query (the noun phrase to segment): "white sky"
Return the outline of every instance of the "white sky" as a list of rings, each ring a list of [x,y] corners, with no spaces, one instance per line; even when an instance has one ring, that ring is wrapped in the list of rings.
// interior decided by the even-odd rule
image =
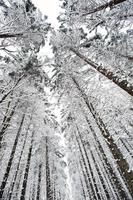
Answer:
[[[58,23],[57,18],[61,9],[60,10],[59,4],[59,0],[32,0],[32,1],[37,8],[39,8],[42,13],[43,14],[48,16],[48,22],[50,22],[51,23],[53,27],[57,28],[58,27]]]
[[[52,27],[55,27],[53,28],[58,29],[59,26],[57,18],[59,15],[60,10],[61,12],[60,4],[59,0],[32,0],[32,1],[37,8],[41,11],[43,15],[47,15],[48,16],[48,20],[47,20],[50,24],[51,22]],[[47,55],[49,57],[53,57],[53,54],[49,45],[49,39],[48,40],[45,45],[40,51],[39,54],[40,56]],[[49,38],[49,36],[47,37]]]

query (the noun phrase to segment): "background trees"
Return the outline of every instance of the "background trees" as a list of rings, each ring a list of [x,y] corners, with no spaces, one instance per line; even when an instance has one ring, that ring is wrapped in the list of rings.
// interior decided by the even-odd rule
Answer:
[[[52,200],[93,199],[132,199],[133,184],[132,151],[133,144],[132,133],[132,91],[132,41],[132,3],[130,0],[120,1],[85,1],[66,0],[61,3],[64,10],[58,18],[61,25],[58,31],[52,30],[46,20],[30,1],[15,1],[1,1],[1,19],[0,24],[1,28],[0,39],[1,44],[0,49],[0,123],[0,199],[40,199],[42,198]],[[43,62],[38,56],[39,49],[45,44],[45,39],[49,30],[51,31],[51,43],[54,54],[52,61],[48,58],[48,63]],[[50,66],[50,73],[47,71]]]
[[[0,149],[0,199],[40,199],[45,197],[48,199],[61,195],[64,199],[65,190],[61,190],[59,186],[60,184],[58,180],[59,176],[58,167],[56,163],[57,157],[55,153],[55,146],[54,141],[59,139],[55,135],[57,131],[57,124],[55,116],[52,114],[49,101],[49,96],[44,89],[49,86],[49,80],[48,76],[45,72],[42,61],[38,57],[37,53],[41,46],[45,45],[46,35],[50,28],[50,24],[46,22],[46,16],[43,17],[39,10],[29,1],[2,1],[0,5],[1,15],[0,28],[1,26],[0,41],[1,44],[0,49],[0,65],[1,63],[0,72]],[[49,187],[48,180],[50,183],[50,189]],[[52,137],[56,137],[53,141]],[[59,158],[57,162],[61,162]],[[56,147],[56,152],[58,148]],[[65,185],[65,180],[63,184]]]
[[[55,76],[53,76],[53,82],[58,93],[61,105],[63,103],[63,129],[70,144],[70,154],[72,158],[70,167],[73,172],[71,173],[72,181],[78,185],[72,187],[75,191],[74,198],[79,199],[87,198],[91,199],[104,199],[108,198],[119,199],[123,198],[128,199],[132,199],[132,194],[133,186],[131,177],[133,177],[131,164],[132,156],[132,138],[131,133],[132,125],[131,121],[132,99],[132,74],[131,70],[132,66],[131,60],[132,58],[131,51],[132,35],[130,27],[132,19],[132,12],[129,7],[132,6],[130,1],[115,2],[101,2],[75,1],[64,1],[62,5],[64,12],[59,18],[61,24],[59,32],[54,32],[51,38],[51,42],[55,56]],[[82,171],[81,177],[77,176],[75,166]],[[80,191],[77,198],[76,191],[80,184]]]

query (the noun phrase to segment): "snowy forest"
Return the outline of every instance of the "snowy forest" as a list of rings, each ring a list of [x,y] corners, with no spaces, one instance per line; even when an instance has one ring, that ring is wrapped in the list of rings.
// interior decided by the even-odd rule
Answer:
[[[40,11],[31,0],[0,0],[0,200],[133,200],[133,0],[59,0],[60,4],[60,13],[57,19],[59,24],[59,28],[55,29],[48,20],[48,16]],[[47,45],[52,54],[52,58],[47,54],[40,54]]]

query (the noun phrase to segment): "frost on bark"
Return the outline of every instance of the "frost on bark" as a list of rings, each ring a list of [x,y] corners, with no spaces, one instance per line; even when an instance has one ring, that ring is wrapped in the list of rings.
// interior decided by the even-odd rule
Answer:
[[[87,96],[84,92],[80,87],[78,83],[74,77],[72,77],[74,83],[79,91],[82,98],[84,99],[85,103],[89,109],[92,115],[104,138],[114,158],[118,166],[119,171],[125,182],[130,192],[130,194],[132,194],[133,188],[133,181],[132,176],[133,178],[133,172],[131,171],[129,171],[129,166],[126,160],[123,156],[121,152],[115,143],[113,139],[108,130],[103,121],[95,110],[91,102],[90,103]],[[126,196],[124,197],[127,198],[127,194],[125,194],[123,190],[120,189],[120,186],[119,188],[121,194],[122,192],[122,196]]]
[[[9,200],[12,198],[14,187],[16,183],[17,177],[19,173],[21,160],[24,153],[25,146],[27,141],[28,133],[30,125],[30,122],[26,131],[24,140],[22,148],[20,154],[18,162],[16,169],[15,174],[13,178],[13,180],[10,187],[9,198],[8,196]]]
[[[37,191],[37,195],[36,200],[39,200],[40,198],[40,191],[41,185],[41,181],[42,171],[41,173],[42,168],[42,164],[39,165],[38,178],[38,182]]]
[[[28,174],[29,174],[30,165],[32,154],[33,145],[34,139],[34,131],[32,134],[31,143],[28,154],[27,161],[25,169],[25,171],[23,179],[22,187],[20,200],[25,200],[25,196],[27,187]]]
[[[100,66],[99,65],[95,63],[91,60],[87,58],[79,52],[73,48],[70,48],[70,50],[76,54],[76,55],[82,59],[92,67],[107,78],[113,82],[122,89],[132,96],[133,96],[133,88],[132,84],[131,84],[127,81],[126,77],[124,78],[120,76],[119,76],[114,72],[105,68],[106,67]]]
[[[112,8],[114,6],[122,3],[128,1],[126,0],[112,0],[108,2],[95,8],[90,11],[83,14],[81,15],[84,16],[95,13],[102,10],[107,8],[108,7]]]
[[[46,157],[45,160],[46,158],[46,196],[47,200],[52,200],[53,198],[52,183],[50,171],[49,158],[49,148],[48,144],[49,146],[48,142],[48,138],[46,135],[46,155],[45,153]]]
[[[25,114],[23,114],[21,122],[17,133],[16,136],[12,149],[9,161],[8,162],[5,174],[4,175],[2,183],[0,189],[0,197],[2,200],[3,192],[4,194],[4,189],[6,185],[9,175],[13,160],[17,146],[20,134],[21,134],[21,130],[24,122]]]
[[[18,104],[18,103],[17,101],[13,107],[12,109],[11,106],[11,101],[9,101],[7,107],[6,112],[1,125],[0,136],[0,148],[1,150],[1,145],[3,137],[3,136],[5,133],[6,129],[10,126],[11,120],[15,112],[16,108]]]

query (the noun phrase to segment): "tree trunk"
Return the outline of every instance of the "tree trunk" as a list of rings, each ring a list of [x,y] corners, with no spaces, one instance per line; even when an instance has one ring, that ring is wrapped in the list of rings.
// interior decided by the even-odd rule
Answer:
[[[48,138],[46,135],[46,199],[48,200],[52,200],[53,198],[52,189],[51,186],[52,188],[51,183],[51,177],[50,173],[49,158],[49,151],[48,142]]]
[[[126,159],[124,159],[122,154],[116,144],[115,144],[113,139],[105,125],[101,118],[100,118],[98,114],[95,110],[92,104],[93,103],[90,103],[87,96],[84,92],[80,87],[78,83],[74,77],[72,77],[72,79],[76,87],[79,91],[81,95],[82,98],[84,99],[85,103],[89,109],[93,117],[103,136],[104,137],[107,144],[117,164],[120,171],[121,176],[123,177],[128,189],[129,189],[131,195],[132,195],[133,187],[133,172],[131,171],[129,171],[129,167],[127,162]]]
[[[133,96],[133,85],[128,82],[126,78],[127,77],[122,78],[119,76],[114,72],[105,68],[106,67],[100,66],[96,63],[95,63],[91,60],[88,58],[87,58],[79,52],[73,48],[70,48],[70,50],[83,60],[96,70],[107,78],[113,82],[122,89],[132,96]]]
[[[0,38],[5,38],[3,39],[8,38],[22,37],[23,35],[23,33],[16,33],[18,34],[13,33],[15,34],[11,33],[13,34],[7,33],[3,34],[0,34]]]
[[[19,160],[17,166],[15,175],[11,184],[10,194],[9,195],[9,199],[7,200],[11,200],[13,192],[14,186],[15,185],[19,170],[20,166],[21,158],[22,158],[25,147],[26,141],[27,141],[28,133],[30,125],[31,124],[29,124],[26,132],[24,141],[20,155]]]
[[[25,200],[26,189],[27,185],[28,176],[29,172],[31,159],[32,155],[33,141],[34,137],[33,139],[34,135],[34,131],[32,134],[31,141],[31,143],[28,154],[26,166],[23,180],[21,194],[20,200]]]
[[[15,110],[18,104],[18,103],[17,101],[9,114],[10,106],[11,102],[9,101],[5,115],[2,123],[2,127],[0,131],[0,151],[1,149],[1,145],[3,137],[4,134],[6,130],[10,125],[11,120],[15,112]]]
[[[91,180],[93,179],[93,175],[92,170],[90,167],[90,165],[88,161],[86,165],[85,155],[84,157],[83,152],[83,146],[82,148],[79,140],[79,139],[76,134],[75,132],[76,139],[78,146],[81,156],[82,160],[81,158],[81,163],[84,163],[83,164],[83,165],[81,164],[82,167],[84,166],[85,172],[84,176],[88,192],[88,193],[90,197],[90,199],[94,200],[93,199],[97,200],[98,199],[96,189],[95,191],[95,187],[92,181]],[[88,169],[89,166],[89,171]]]
[[[40,199],[40,195],[41,181],[41,174],[42,164],[39,165],[38,178],[38,182],[37,191],[37,195],[36,200],[40,200],[41,198]]]
[[[5,174],[4,173],[4,177],[0,188],[0,198],[1,200],[4,192],[4,191],[7,181],[7,180],[9,176],[10,171],[12,164],[12,163],[15,153],[19,138],[23,124],[25,116],[25,114],[23,114],[21,122],[16,136],[14,144],[12,150],[9,161],[8,162]]]
[[[1,98],[0,103],[1,104],[8,96],[9,95],[10,95],[18,84],[21,80],[23,76],[21,76],[14,85],[9,91],[10,92],[8,92]]]
[[[117,176],[114,171],[108,160],[108,158],[104,150],[97,137],[95,132],[90,123],[87,117],[85,115],[86,120],[91,131],[93,135],[96,142],[96,147],[98,150],[97,152],[99,156],[101,159],[103,167],[105,171],[104,177],[106,178],[106,174],[109,178],[109,180],[111,184],[111,188],[113,188],[113,192],[114,191],[118,198],[119,199],[118,195],[119,193],[121,199],[122,198],[124,197],[126,199],[127,199],[127,195],[126,195],[124,190],[123,192],[123,189],[119,180],[118,180]],[[89,135],[89,132],[88,133]]]
[[[104,190],[105,194],[108,200],[110,197],[108,191],[106,187],[106,185],[101,174],[100,170],[94,157],[92,151],[90,147],[90,153],[92,157],[93,161],[95,164],[96,170],[98,174],[100,181],[101,184]],[[79,130],[77,126],[77,129],[79,133],[80,141],[81,139],[82,143],[86,157],[89,163],[89,161],[88,155],[86,149],[86,148],[82,140],[82,138]],[[97,193],[100,194],[100,191],[98,190],[96,181],[94,181],[94,184],[95,184],[97,189]],[[101,197],[99,195],[98,199],[100,200]],[[103,196],[103,191],[102,194]],[[92,179],[94,180],[94,178]]]
[[[121,3],[125,2],[127,0],[112,0],[108,2],[95,8],[90,11],[86,13],[82,14],[82,16],[86,16],[90,14],[92,14],[96,12],[100,11],[107,8],[107,7],[111,7],[110,8]]]

